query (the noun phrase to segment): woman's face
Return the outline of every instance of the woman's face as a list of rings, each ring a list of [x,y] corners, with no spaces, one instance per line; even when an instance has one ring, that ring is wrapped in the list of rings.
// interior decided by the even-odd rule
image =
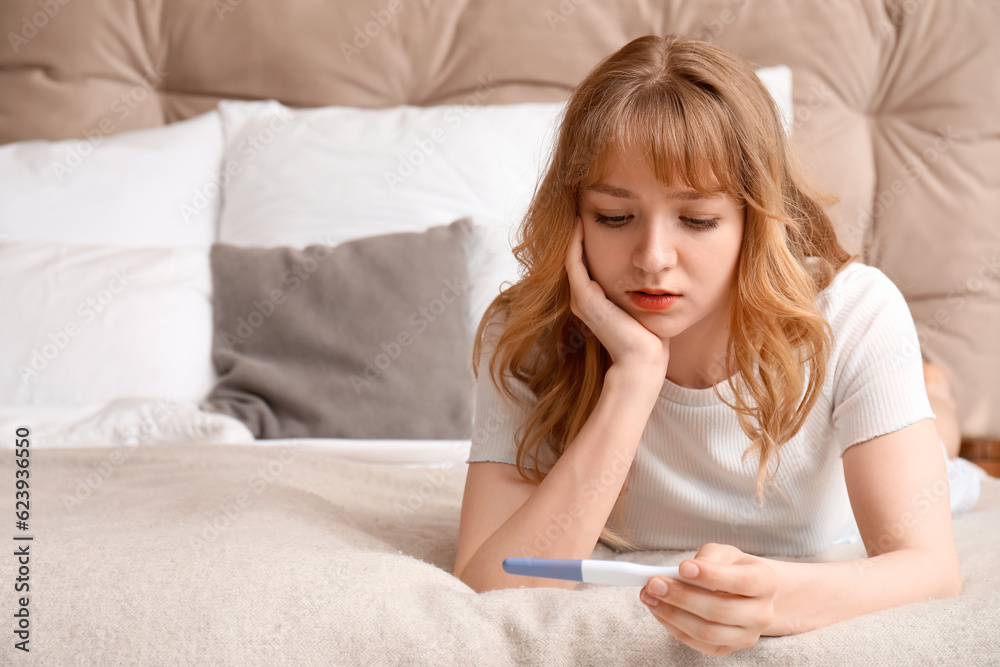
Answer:
[[[579,209],[584,225],[585,260],[593,279],[603,288],[608,298],[661,338],[678,338],[697,344],[718,338],[720,332],[728,332],[730,295],[735,282],[746,214],[740,203],[723,194],[706,198],[682,182],[659,183],[648,163],[639,153],[633,152],[618,156],[604,179],[581,191]],[[643,292],[669,292],[675,296],[644,297]]]

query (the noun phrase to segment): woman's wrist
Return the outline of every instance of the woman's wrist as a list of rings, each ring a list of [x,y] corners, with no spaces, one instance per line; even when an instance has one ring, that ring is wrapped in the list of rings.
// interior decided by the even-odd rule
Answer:
[[[664,382],[666,370],[655,365],[633,364],[611,364],[605,376],[605,387],[611,385],[632,391],[649,392],[653,394],[658,394]]]

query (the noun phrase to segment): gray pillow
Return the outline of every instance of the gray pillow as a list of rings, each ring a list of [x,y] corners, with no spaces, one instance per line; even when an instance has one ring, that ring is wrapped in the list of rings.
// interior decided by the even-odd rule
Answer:
[[[466,218],[422,232],[389,234],[363,238],[336,246],[316,245],[302,249],[243,247],[215,243],[211,250],[214,313],[212,359],[220,379],[200,407],[240,419],[259,438],[310,437],[431,439],[465,439],[470,437],[474,379],[471,368],[471,336],[465,323],[468,306],[468,273],[464,247],[472,231],[471,221]]]

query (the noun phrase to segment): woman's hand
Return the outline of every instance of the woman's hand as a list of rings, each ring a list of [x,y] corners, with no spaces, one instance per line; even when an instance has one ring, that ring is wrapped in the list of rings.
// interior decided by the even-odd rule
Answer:
[[[681,562],[680,573],[683,578],[697,583],[688,583],[665,577],[651,577],[639,595],[660,623],[678,640],[707,655],[720,656],[754,645],[774,621],[774,602],[779,583],[777,574],[765,559],[749,555],[730,545],[705,544],[694,558]],[[666,591],[661,594],[656,592],[659,583],[666,584]]]
[[[597,282],[591,279],[584,259],[583,230],[583,220],[578,217],[565,262],[571,293],[570,310],[593,332],[608,351],[614,364],[620,366],[635,367],[656,372],[660,378],[665,377],[669,356],[669,339],[662,339],[647,329],[633,317],[610,300]]]

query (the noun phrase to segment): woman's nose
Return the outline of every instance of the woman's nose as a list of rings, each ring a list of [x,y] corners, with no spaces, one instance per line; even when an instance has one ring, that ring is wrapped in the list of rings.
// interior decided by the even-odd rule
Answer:
[[[669,225],[663,222],[654,221],[643,227],[635,244],[633,255],[633,264],[638,268],[649,274],[654,274],[666,269],[672,268],[677,263],[677,251],[676,244],[669,230]]]

